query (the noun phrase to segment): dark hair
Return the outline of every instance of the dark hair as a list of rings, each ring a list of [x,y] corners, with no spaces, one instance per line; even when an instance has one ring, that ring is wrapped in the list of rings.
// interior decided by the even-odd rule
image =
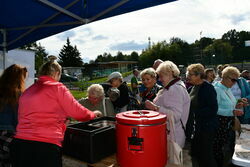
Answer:
[[[4,105],[8,104],[14,107],[18,104],[18,100],[21,93],[24,91],[25,87],[25,81],[27,70],[27,68],[16,64],[13,64],[4,70],[4,71],[0,78],[0,111],[3,109]]]

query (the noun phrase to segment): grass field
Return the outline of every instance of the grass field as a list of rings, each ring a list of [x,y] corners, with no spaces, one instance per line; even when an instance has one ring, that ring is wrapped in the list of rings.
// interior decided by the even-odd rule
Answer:
[[[74,85],[82,89],[80,91],[78,90],[70,90],[70,91],[72,94],[77,100],[83,97],[86,97],[87,92],[86,91],[88,87],[92,84],[96,84],[103,83],[107,81],[107,77],[104,77],[100,78],[88,81],[82,81],[71,83]],[[128,71],[130,72],[122,73],[123,78],[128,76],[128,75],[132,74],[132,71]]]

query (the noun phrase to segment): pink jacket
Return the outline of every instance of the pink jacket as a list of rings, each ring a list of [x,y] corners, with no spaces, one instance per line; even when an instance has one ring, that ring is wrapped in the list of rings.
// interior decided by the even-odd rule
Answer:
[[[18,123],[15,138],[27,140],[37,141],[55,144],[61,147],[66,127],[66,118],[71,117],[77,120],[82,121],[87,121],[95,118],[94,113],[84,107],[77,102],[66,87],[61,83],[54,80],[48,76],[41,76],[38,81],[26,90],[21,96],[19,100],[18,117]]]
[[[173,129],[171,130],[172,126],[168,127],[168,130],[170,127],[170,138],[176,142],[179,146],[183,148],[185,143],[185,134],[181,124],[181,119],[183,123],[185,126],[188,118],[190,105],[190,97],[183,82],[182,81],[178,81],[167,90],[167,89],[160,90],[154,100],[154,103],[159,106],[160,106],[159,111],[161,113],[167,115],[168,120],[169,119],[173,118],[174,128],[175,134],[172,133]]]

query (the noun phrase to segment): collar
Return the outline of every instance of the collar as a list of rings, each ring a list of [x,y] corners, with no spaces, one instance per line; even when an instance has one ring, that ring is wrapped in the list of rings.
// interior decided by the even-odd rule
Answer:
[[[182,79],[179,77],[176,78],[169,82],[167,86],[166,85],[165,89],[169,90],[170,87]]]
[[[222,89],[227,91],[227,90],[231,89],[227,87],[220,82],[218,82],[217,85],[218,87],[222,88]]]

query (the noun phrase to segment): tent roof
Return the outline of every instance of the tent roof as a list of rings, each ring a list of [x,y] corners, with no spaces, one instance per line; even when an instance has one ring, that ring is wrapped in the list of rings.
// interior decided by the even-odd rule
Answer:
[[[73,28],[85,24],[117,15],[165,3],[171,2],[176,0],[1,0],[0,11],[0,50],[10,50],[41,39]]]

